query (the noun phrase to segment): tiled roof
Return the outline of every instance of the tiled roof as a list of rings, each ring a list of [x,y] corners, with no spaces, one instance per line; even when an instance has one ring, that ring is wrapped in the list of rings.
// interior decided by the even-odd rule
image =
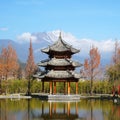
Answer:
[[[39,63],[38,65],[41,66],[45,66],[49,65],[54,66],[66,66],[71,65],[75,67],[79,67],[83,65],[82,64],[78,62],[74,61],[73,61],[70,59],[60,59],[52,58],[51,60],[47,61],[46,60]]]
[[[46,77],[55,78],[70,78],[74,76],[68,71],[56,71],[53,70],[49,71],[46,75]]]
[[[63,52],[68,51],[74,54],[75,53],[77,53],[81,51],[79,50],[74,48],[70,45],[64,41],[62,40],[61,35],[56,42],[52,45],[48,47],[41,50],[41,51],[45,53],[49,53],[50,51]]]
[[[45,73],[41,75],[39,73],[35,76],[33,77],[42,78],[46,78],[44,77],[51,78],[74,78],[79,79],[81,77],[80,74],[76,73],[72,71],[58,71],[52,70],[47,73]]]

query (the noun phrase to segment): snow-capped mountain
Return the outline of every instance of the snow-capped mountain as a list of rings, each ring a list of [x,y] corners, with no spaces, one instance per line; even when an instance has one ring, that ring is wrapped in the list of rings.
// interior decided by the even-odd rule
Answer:
[[[44,42],[44,44],[39,45],[43,47],[40,47],[40,48],[44,47],[48,47],[46,46],[49,45],[53,43],[57,40],[58,40],[58,38],[61,32],[62,39],[68,43],[69,44],[78,49],[80,49],[80,53],[76,54],[75,57],[76,58],[82,61],[86,58],[88,57],[89,51],[92,46],[93,46],[97,47],[101,55],[101,59],[102,63],[106,63],[105,64],[110,62],[111,56],[113,52],[114,46],[114,41],[111,39],[99,41],[90,39],[82,38],[84,39],[79,39],[75,37],[75,36],[70,33],[67,33],[63,31],[58,30],[54,31],[46,32],[43,33],[31,34],[36,36],[33,37],[36,37],[37,41],[38,41],[42,43],[43,40]]]
[[[111,54],[113,51],[114,45],[114,41],[110,40],[112,39],[106,40],[98,41],[90,39],[84,39],[86,38],[80,39],[76,38],[75,36],[70,33],[67,33],[63,31],[57,30],[55,31],[46,32],[28,33],[28,32],[18,36],[18,37],[15,43],[15,41],[11,41],[10,43],[13,44],[13,45],[16,50],[18,54],[19,59],[24,62],[26,62],[28,56],[29,42],[31,37],[32,40],[34,53],[35,61],[38,62],[41,60],[45,59],[48,56],[46,55],[40,51],[43,48],[47,47],[52,44],[56,41],[57,41],[60,34],[61,34],[62,39],[68,43],[69,44],[78,49],[80,49],[80,53],[77,54],[73,56],[73,59],[75,59],[79,61],[83,62],[86,57],[87,59],[89,52],[90,48],[93,44],[96,47],[98,47],[98,49],[101,55],[101,60],[103,64],[109,63],[111,58]],[[10,42],[8,42],[5,40],[0,40],[0,45],[4,44],[8,44]],[[7,45],[3,45],[5,46]]]

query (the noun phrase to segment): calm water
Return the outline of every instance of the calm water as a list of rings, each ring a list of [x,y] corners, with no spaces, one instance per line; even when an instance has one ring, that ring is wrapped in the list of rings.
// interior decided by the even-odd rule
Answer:
[[[42,101],[38,99],[24,100],[26,99],[17,100],[13,100],[7,99],[5,100],[0,100],[0,120],[120,120],[120,105],[116,105],[111,101],[103,100],[105,101],[95,100],[81,100],[78,102],[52,102]]]

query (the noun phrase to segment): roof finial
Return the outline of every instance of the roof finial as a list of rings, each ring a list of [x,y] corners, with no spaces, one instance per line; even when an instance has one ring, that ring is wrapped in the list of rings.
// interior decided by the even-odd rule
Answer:
[[[59,37],[61,40],[61,32],[60,30]]]

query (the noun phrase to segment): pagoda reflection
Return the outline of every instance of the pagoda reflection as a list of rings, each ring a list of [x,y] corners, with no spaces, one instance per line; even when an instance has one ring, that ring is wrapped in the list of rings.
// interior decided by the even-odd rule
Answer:
[[[41,115],[35,117],[36,119],[39,118],[43,120],[52,120],[50,119],[54,120],[58,119],[63,120],[69,120],[67,119],[71,120],[74,120],[78,118],[78,104],[77,102],[71,103],[73,102],[50,102],[52,101],[48,102],[47,107],[45,106],[46,104],[47,103],[43,101],[42,104],[42,109],[41,107],[42,112]],[[71,110],[71,104],[75,104],[73,105],[72,106],[72,113]]]

